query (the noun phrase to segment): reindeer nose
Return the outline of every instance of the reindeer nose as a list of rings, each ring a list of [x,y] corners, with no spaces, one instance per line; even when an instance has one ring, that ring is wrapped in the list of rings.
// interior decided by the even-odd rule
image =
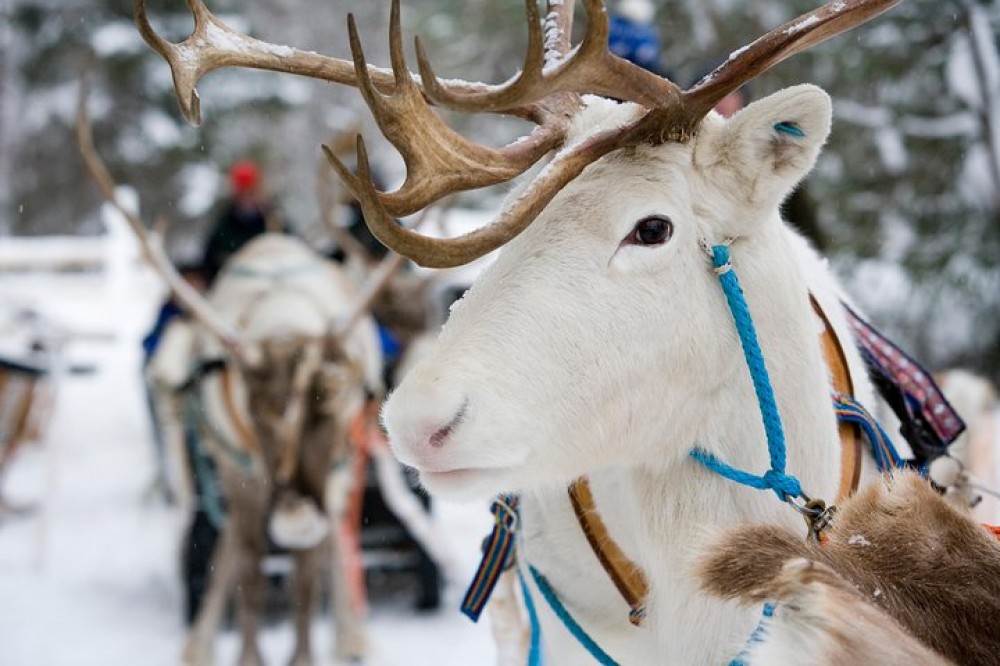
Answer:
[[[468,416],[470,403],[467,397],[448,393],[425,385],[416,390],[410,390],[405,381],[390,398],[384,407],[383,420],[396,455],[402,462],[421,468],[434,467],[438,458],[452,439],[456,430]]]
[[[432,448],[440,448],[444,446],[454,430],[461,422],[465,417],[468,407],[468,399],[466,399],[459,409],[447,423],[431,434],[429,438],[428,442]]]

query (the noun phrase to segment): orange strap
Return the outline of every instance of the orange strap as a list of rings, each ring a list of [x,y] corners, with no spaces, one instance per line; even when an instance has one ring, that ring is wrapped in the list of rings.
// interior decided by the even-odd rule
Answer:
[[[368,603],[360,536],[363,520],[363,511],[365,484],[370,456],[369,452],[370,440],[374,435],[373,429],[378,429],[371,420],[372,410],[367,407],[358,412],[349,422],[349,438],[355,453],[351,462],[354,485],[349,496],[345,514],[341,520],[340,533],[348,580],[351,605],[359,613],[367,613]]]
[[[988,525],[984,524],[983,527],[997,538],[1000,539],[1000,526]]]

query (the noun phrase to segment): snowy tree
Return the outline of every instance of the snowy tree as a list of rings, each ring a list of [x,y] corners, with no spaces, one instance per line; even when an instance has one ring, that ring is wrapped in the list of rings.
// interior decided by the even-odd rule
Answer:
[[[1000,379],[1000,171],[1000,58],[997,46],[1000,0],[909,0],[865,26],[793,58],[752,83],[751,95],[758,98],[786,85],[809,81],[826,88],[836,101],[834,135],[806,189],[832,260],[864,307],[913,353],[935,367],[958,363],[979,367]],[[83,54],[91,48],[100,56],[100,79],[92,105],[98,143],[119,178],[138,187],[147,212],[167,212],[176,220],[173,245],[180,254],[193,252],[212,216],[211,204],[223,192],[225,167],[239,157],[259,158],[281,207],[296,229],[316,225],[319,144],[359,122],[389,186],[403,178],[401,161],[382,141],[356,91],[277,74],[228,70],[211,74],[201,86],[204,126],[192,129],[180,120],[166,65],[142,43],[133,26],[131,0],[0,0],[4,20],[0,33],[0,233],[98,232],[96,198],[71,147],[72,112]],[[404,32],[412,66],[412,36],[420,33],[439,75],[500,82],[514,75],[523,57],[525,33],[521,3],[483,0],[423,0],[403,3]],[[654,19],[663,43],[662,69],[686,86],[735,48],[818,4],[815,0],[675,0],[661,0]],[[386,66],[388,0],[208,0],[212,10],[234,27],[269,41],[348,58],[345,15],[354,11],[369,61]],[[496,145],[526,131],[520,122],[456,114],[447,120],[468,136]],[[187,36],[191,22],[183,0],[148,0],[154,24],[173,40]],[[483,203],[477,195],[467,195],[465,203]],[[500,192],[483,201],[495,206]]]

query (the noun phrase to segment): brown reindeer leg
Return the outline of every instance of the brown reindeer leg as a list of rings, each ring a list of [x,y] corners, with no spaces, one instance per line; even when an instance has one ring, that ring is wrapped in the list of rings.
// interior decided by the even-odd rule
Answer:
[[[183,663],[187,666],[208,666],[212,664],[213,642],[218,629],[237,573],[238,549],[233,527],[230,521],[223,529],[219,542],[212,557],[212,572],[209,587],[190,631],[183,654]]]
[[[238,662],[239,666],[261,666],[263,662],[259,649],[258,638],[265,591],[265,579],[261,570],[261,562],[266,554],[267,546],[265,534],[259,521],[247,521],[251,524],[243,526],[239,533],[238,566],[238,582],[236,596],[242,640],[241,654]]]
[[[294,553],[295,567],[293,597],[295,620],[295,647],[290,666],[312,666],[313,662],[310,637],[310,627],[318,596],[318,570],[319,558],[324,546],[322,545]]]

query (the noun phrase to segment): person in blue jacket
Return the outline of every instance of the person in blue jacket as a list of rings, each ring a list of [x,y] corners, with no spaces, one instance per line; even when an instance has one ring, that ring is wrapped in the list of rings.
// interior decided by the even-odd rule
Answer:
[[[641,67],[658,74],[662,74],[660,66],[661,49],[659,35],[653,23],[655,9],[650,0],[620,0],[615,6],[610,18],[609,49],[613,53]]]

